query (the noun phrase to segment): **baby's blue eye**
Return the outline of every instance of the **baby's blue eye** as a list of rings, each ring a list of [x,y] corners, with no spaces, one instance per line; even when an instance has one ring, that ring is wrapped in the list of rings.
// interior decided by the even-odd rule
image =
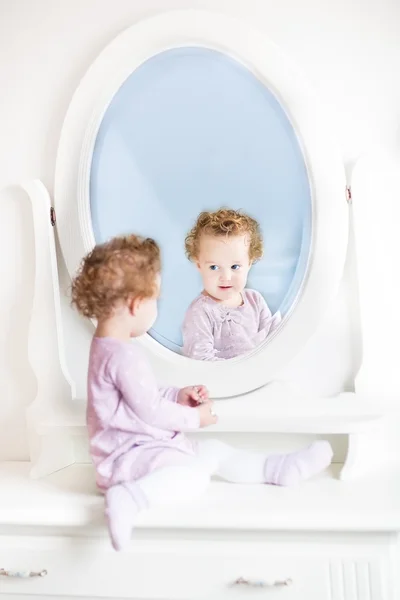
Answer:
[[[214,271],[218,270],[218,266],[216,265],[211,265],[210,268],[213,272]]]
[[[240,265],[236,264],[235,264],[231,266],[231,269],[235,271],[239,269],[240,267]]]

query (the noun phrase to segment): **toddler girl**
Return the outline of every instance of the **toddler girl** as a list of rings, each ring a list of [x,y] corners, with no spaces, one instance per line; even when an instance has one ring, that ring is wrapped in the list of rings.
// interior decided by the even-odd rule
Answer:
[[[332,454],[330,444],[320,441],[303,450],[287,455],[265,456],[235,449],[217,440],[210,440],[194,444],[182,432],[214,424],[217,420],[205,386],[179,388],[158,386],[150,365],[138,344],[130,341],[148,331],[155,321],[160,284],[160,265],[159,248],[153,240],[130,235],[112,240],[97,247],[85,257],[72,286],[72,302],[83,316],[97,319],[97,327],[92,341],[89,360],[87,419],[91,455],[96,471],[97,484],[105,494],[107,523],[114,549],[119,550],[128,544],[137,513],[147,507],[190,501],[206,490],[212,474],[217,474],[228,481],[246,483],[294,484],[319,472],[330,463]]]
[[[262,238],[258,223],[250,217],[238,211],[226,209],[221,209],[215,212],[204,212],[200,214],[194,226],[187,236],[185,242],[187,256],[191,261],[195,262],[203,280],[203,291],[191,304],[185,316],[183,327],[183,353],[188,357],[201,360],[222,360],[232,358],[254,349],[266,339],[268,335],[274,331],[281,321],[281,316],[279,312],[272,314],[260,292],[246,288],[248,273],[253,263],[262,257],[263,251]]]

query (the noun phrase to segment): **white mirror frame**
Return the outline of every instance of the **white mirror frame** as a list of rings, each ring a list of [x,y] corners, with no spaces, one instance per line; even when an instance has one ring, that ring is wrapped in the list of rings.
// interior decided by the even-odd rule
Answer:
[[[91,220],[89,191],[91,162],[96,138],[104,114],[116,92],[127,78],[147,59],[167,49],[189,46],[200,46],[218,50],[229,55],[247,67],[277,96],[299,136],[309,175],[312,199],[312,244],[306,278],[295,302],[283,325],[269,341],[245,356],[221,362],[196,361],[179,355],[164,347],[148,335],[139,340],[150,355],[160,381],[179,386],[202,382],[209,387],[212,397],[217,398],[239,395],[263,386],[274,379],[281,368],[296,355],[317,328],[329,305],[334,299],[342,276],[348,239],[348,209],[345,199],[346,182],[342,158],[329,127],[329,119],[322,112],[308,85],[278,49],[260,33],[242,22],[218,14],[192,10],[163,13],[138,23],[126,30],[110,43],[94,62],[84,77],[74,95],[63,126],[57,158],[55,185],[55,202],[59,238],[69,274],[73,277],[83,256],[93,248],[95,243]]]

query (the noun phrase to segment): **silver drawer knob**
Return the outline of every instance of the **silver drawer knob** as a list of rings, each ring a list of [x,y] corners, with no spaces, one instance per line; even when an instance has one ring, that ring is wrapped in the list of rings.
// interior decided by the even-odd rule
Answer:
[[[262,580],[251,580],[240,577],[233,582],[232,586],[243,586],[255,588],[279,588],[291,586],[293,583],[292,579],[277,580],[269,582]]]
[[[47,570],[43,570],[38,572],[33,571],[13,570],[7,570],[0,568],[0,577],[5,577],[19,579],[25,579],[43,577],[47,576]]]

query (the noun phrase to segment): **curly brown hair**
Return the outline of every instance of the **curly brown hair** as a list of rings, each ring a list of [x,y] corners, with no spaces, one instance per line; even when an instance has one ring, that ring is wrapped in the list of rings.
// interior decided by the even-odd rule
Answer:
[[[248,234],[250,238],[249,251],[249,257],[252,262],[259,260],[263,254],[263,241],[260,227],[257,221],[248,215],[238,210],[222,208],[214,212],[202,212],[198,217],[194,226],[185,238],[185,246],[186,256],[192,261],[197,259],[199,254],[199,246],[201,235],[222,236],[234,236]]]
[[[159,247],[154,240],[133,235],[113,238],[106,243],[96,246],[82,261],[77,274],[72,282],[71,293],[72,298],[71,302],[84,317],[99,319],[107,317],[112,313],[117,302],[127,300],[129,296],[149,298],[157,292],[156,277],[161,268]]]

